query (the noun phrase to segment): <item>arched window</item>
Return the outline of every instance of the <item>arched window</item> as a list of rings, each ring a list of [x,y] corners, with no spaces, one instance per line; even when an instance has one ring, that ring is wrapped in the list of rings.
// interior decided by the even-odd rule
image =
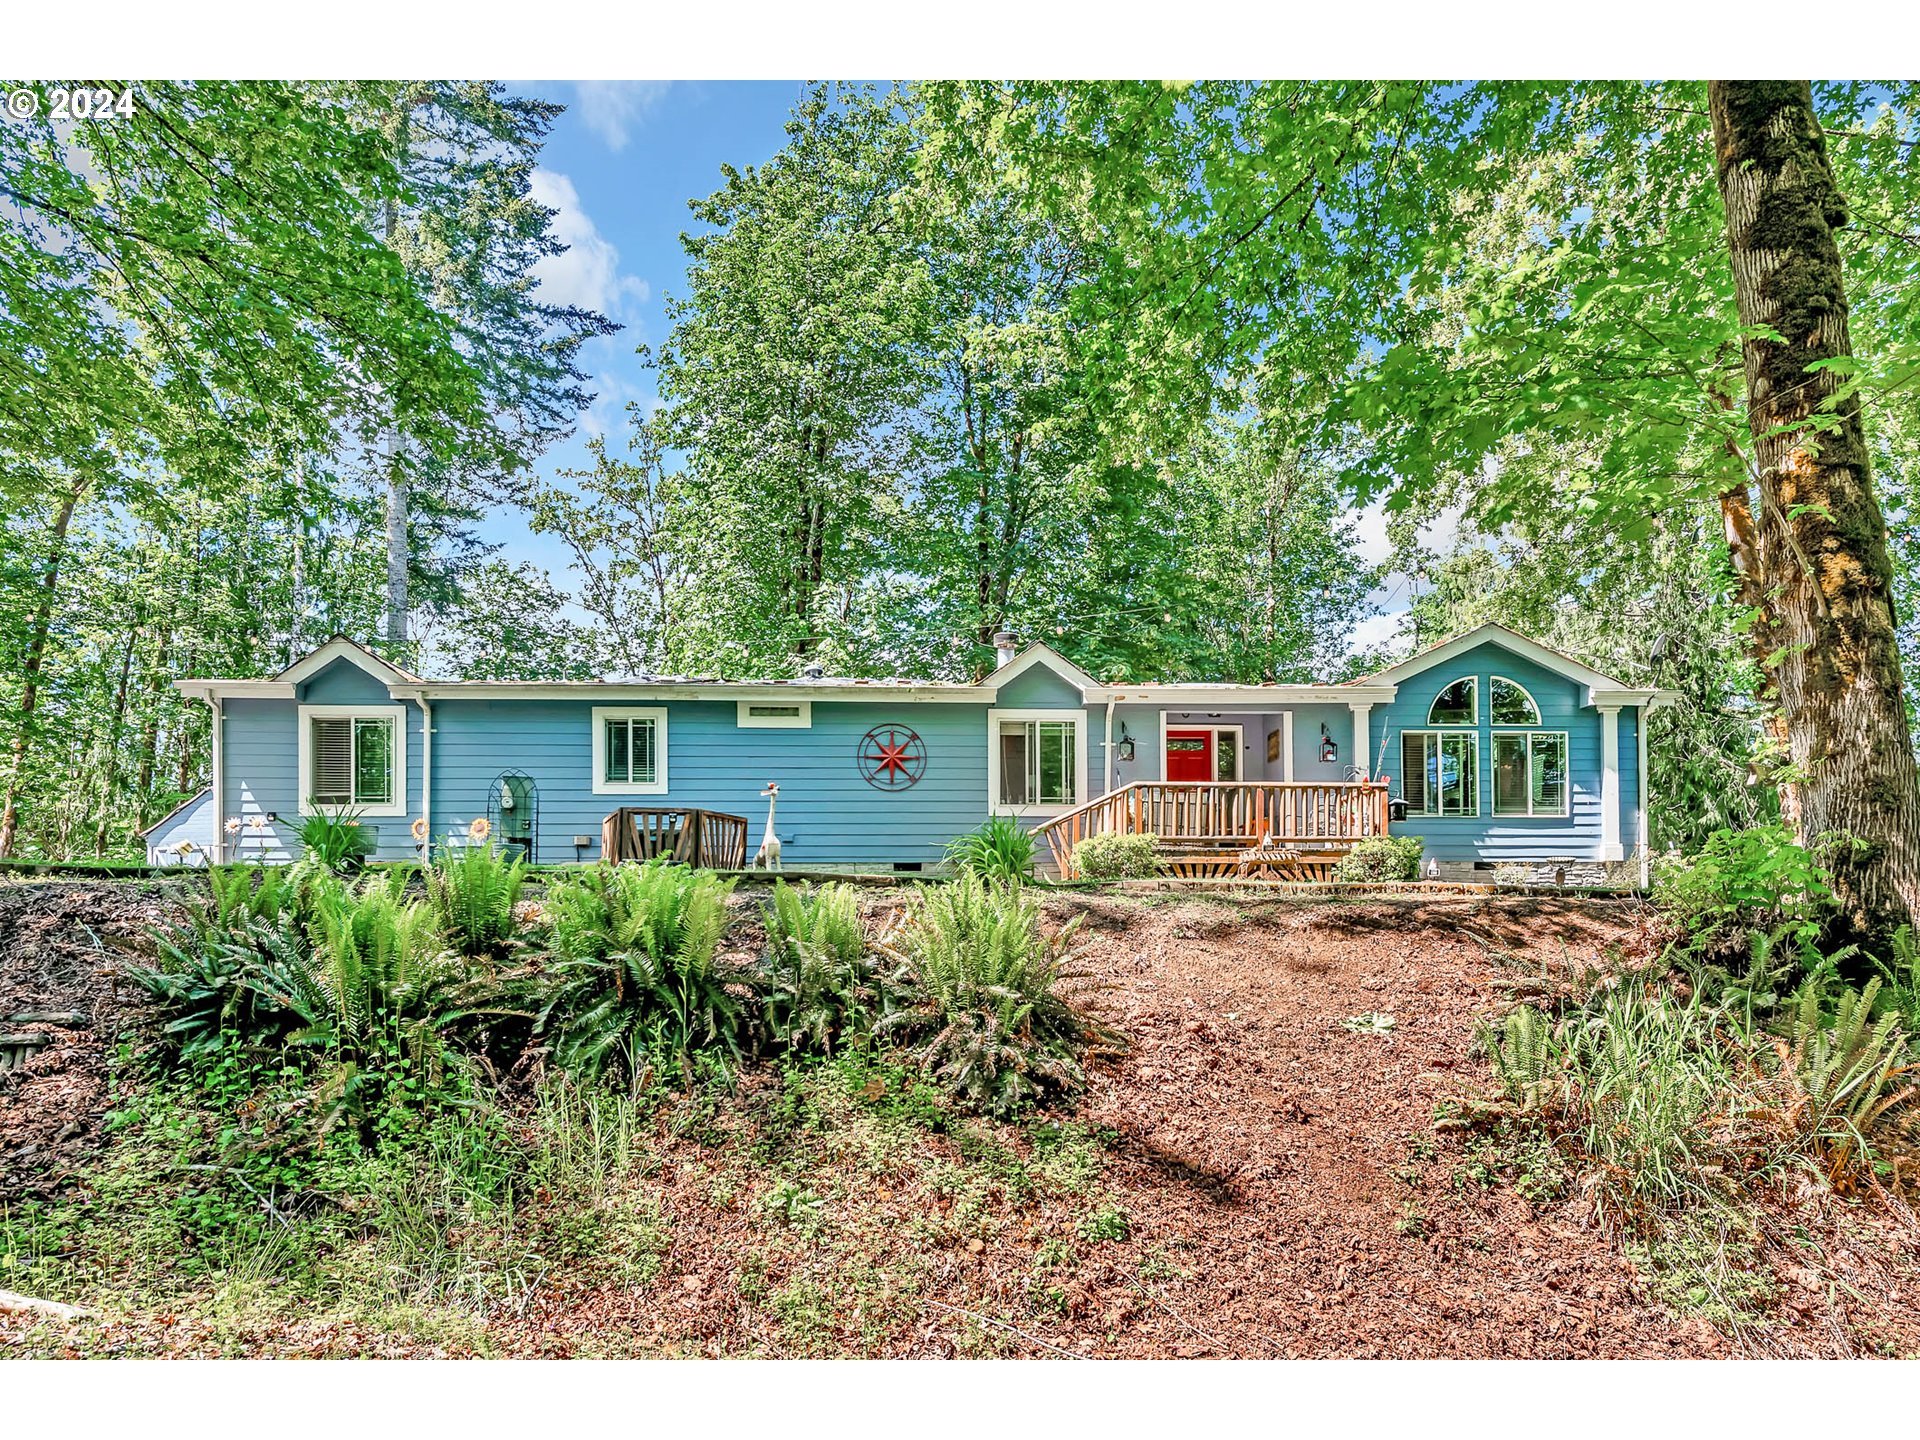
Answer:
[[[1427,719],[1428,725],[1473,725],[1477,723],[1477,687],[1475,677],[1466,677],[1449,684],[1432,702]]]
[[[1537,725],[1541,723],[1538,707],[1528,691],[1517,683],[1500,676],[1490,678],[1490,703],[1492,723],[1496,725]]]

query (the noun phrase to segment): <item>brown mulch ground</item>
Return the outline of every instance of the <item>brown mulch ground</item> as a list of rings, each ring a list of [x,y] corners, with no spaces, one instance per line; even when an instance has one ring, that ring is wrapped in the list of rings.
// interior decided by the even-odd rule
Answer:
[[[0,883],[0,1032],[47,1035],[52,1043],[31,1056],[22,1070],[0,1072],[0,1202],[50,1195],[92,1161],[102,1141],[98,1123],[110,1107],[106,1065],[112,1043],[134,1016],[141,1004],[118,971],[124,954],[115,945],[137,939],[170,910],[160,887],[139,883]],[[86,1017],[81,1025],[10,1021],[9,1016],[62,1011]]]
[[[1097,1069],[1077,1119],[1109,1132],[1098,1199],[1125,1214],[1125,1237],[1077,1247],[1048,1308],[1032,1303],[1043,1246],[1081,1233],[1089,1200],[1036,1194],[961,1220],[929,1171],[963,1159],[952,1137],[928,1136],[890,1171],[849,1166],[811,1175],[839,1218],[811,1238],[770,1227],[762,1200],[774,1177],[747,1160],[749,1133],[780,1091],[777,1076],[753,1072],[731,1117],[737,1141],[660,1132],[647,1180],[667,1237],[659,1275],[645,1285],[555,1273],[472,1330],[437,1336],[319,1318],[256,1327],[186,1314],[118,1315],[108,1353],[1060,1355],[1111,1357],[1602,1357],[1916,1353],[1914,1221],[1898,1202],[1775,1208],[1780,1233],[1820,1240],[1780,1276],[1782,1300],[1762,1331],[1731,1338],[1659,1304],[1616,1244],[1589,1223],[1576,1197],[1536,1207],[1507,1185],[1462,1180],[1470,1140],[1432,1133],[1436,1103],[1487,1089],[1486,1063],[1471,1053],[1476,1017],[1499,1006],[1517,956],[1545,963],[1644,945],[1643,908],[1626,901],[1473,897],[1356,901],[1054,896],[1055,918],[1084,912],[1099,984],[1089,1001],[1132,1040],[1130,1053]],[[0,1092],[0,1201],[53,1185],[97,1152],[106,1047],[128,1015],[84,931],[136,933],[165,902],[130,886],[57,884],[0,888],[0,1009],[87,1008],[98,1018],[90,1030],[66,1034]],[[812,1285],[832,1302],[810,1331],[765,1295],[802,1295]],[[1341,1021],[1369,1011],[1394,1017],[1389,1033],[1352,1033]],[[0,1314],[0,1354],[25,1333],[31,1322]]]

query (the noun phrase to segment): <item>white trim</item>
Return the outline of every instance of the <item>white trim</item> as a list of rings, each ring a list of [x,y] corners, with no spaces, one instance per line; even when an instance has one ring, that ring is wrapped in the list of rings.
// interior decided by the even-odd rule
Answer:
[[[1431,736],[1440,741],[1465,737],[1471,739],[1474,762],[1474,772],[1472,790],[1473,810],[1445,813],[1430,809],[1419,811],[1408,810],[1408,819],[1435,820],[1480,820],[1484,817],[1481,802],[1481,774],[1478,727],[1428,727],[1404,728],[1398,731],[1401,799],[1406,796],[1404,740],[1409,735]],[[1435,785],[1430,788],[1426,787],[1423,764],[1423,789],[1428,804],[1432,804],[1439,792],[1440,767],[1436,766]]]
[[[988,675],[983,683],[988,688],[996,691],[1037,665],[1045,665],[1085,695],[1087,691],[1098,688],[1099,681],[1043,642],[1034,642],[1013,658]]]
[[[395,696],[441,699],[544,700],[598,700],[608,704],[639,703],[679,700],[708,701],[771,700],[788,703],[797,698],[873,704],[898,702],[969,703],[992,702],[997,696],[992,686],[955,686],[839,683],[765,682],[702,683],[679,681],[649,682],[482,682],[439,681],[398,683],[390,687]]]
[[[225,790],[222,770],[224,762],[224,712],[220,698],[210,695],[205,698],[210,711],[211,745],[211,795],[213,844],[211,848],[213,863],[219,864],[223,857],[225,842],[224,816],[222,812]]]
[[[1088,702],[1113,701],[1130,704],[1157,704],[1185,712],[1235,706],[1271,713],[1288,705],[1366,703],[1372,705],[1392,703],[1397,692],[1395,686],[1344,684],[1257,685],[1127,684],[1096,688],[1087,692]]]
[[[1293,744],[1294,738],[1294,711],[1290,708],[1281,713],[1283,782],[1290,783],[1295,780],[1295,765]]]
[[[591,794],[626,795],[666,794],[668,790],[668,713],[666,707],[594,706],[591,710]],[[648,719],[655,722],[655,779],[650,782],[618,782],[605,779],[605,721],[610,719]]]
[[[384,683],[406,682],[417,679],[365,648],[341,637],[334,637],[274,677],[278,682],[296,685],[305,681],[335,661],[343,659]]]
[[[1537,726],[1506,725],[1491,731],[1489,742],[1489,815],[1497,820],[1547,818],[1571,818],[1572,783],[1570,734],[1568,730]],[[1563,805],[1559,810],[1540,811],[1533,808],[1532,761],[1532,736],[1555,735],[1562,740],[1563,778]],[[1501,812],[1498,807],[1497,770],[1497,741],[1511,737],[1525,737],[1527,810]]]
[[[987,760],[986,765],[986,797],[988,813],[1040,817],[1044,818],[1066,813],[1086,802],[1087,755],[1086,750],[1087,717],[1084,708],[1054,709],[1004,709],[991,706],[986,713]],[[1069,803],[1013,805],[1000,800],[1000,763],[999,728],[1002,722],[1017,723],[1040,722],[1067,723],[1074,726],[1075,762],[1073,768],[1073,794]]]
[[[408,814],[406,706],[402,704],[363,703],[359,704],[302,704],[297,707],[298,813],[305,817],[317,813],[312,801],[311,748],[311,718],[385,718],[392,722],[394,740],[390,758],[393,770],[390,802],[382,805],[353,805],[348,808],[365,817],[399,817]]]
[[[768,697],[756,700],[741,700],[736,703],[736,728],[777,729],[810,729],[812,725],[812,700],[787,697]],[[794,716],[751,716],[750,711],[755,707],[795,707],[799,713]]]
[[[1624,858],[1621,836],[1620,813],[1618,706],[1599,706],[1602,721],[1601,852],[1599,858],[1604,861],[1617,861]]]
[[[1370,703],[1350,702],[1353,726],[1353,742],[1356,754],[1352,764],[1360,767],[1365,778],[1371,779],[1370,712],[1372,707]]]
[[[1624,690],[1623,683],[1542,645],[1502,625],[1490,622],[1474,628],[1365,678],[1375,684],[1397,684],[1490,641],[1496,643],[1553,672],[1598,690]]]
[[[1651,856],[1648,784],[1648,715],[1652,706],[1640,710],[1635,717],[1638,770],[1637,847],[1640,864],[1640,887],[1644,890],[1650,888],[1650,875]]]
[[[431,856],[433,838],[431,797],[433,717],[430,701],[420,697],[418,703],[422,712],[423,751],[422,756],[422,793],[421,814],[426,820],[426,840],[416,846],[424,860]],[[409,832],[408,843],[413,843],[413,836]]]
[[[1496,728],[1540,727],[1543,723],[1541,710],[1537,700],[1525,686],[1509,677],[1491,673],[1488,677],[1488,700],[1489,724]],[[1513,722],[1503,722],[1493,718],[1494,700],[1492,689],[1495,682],[1508,684],[1524,696],[1533,713],[1533,719],[1529,721]]]

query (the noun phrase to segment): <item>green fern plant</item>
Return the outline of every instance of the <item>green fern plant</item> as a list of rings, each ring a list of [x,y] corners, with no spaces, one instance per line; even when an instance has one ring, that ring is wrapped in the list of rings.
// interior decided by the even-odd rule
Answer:
[[[1008,884],[1019,884],[1031,879],[1035,869],[1035,845],[1032,835],[1010,816],[994,815],[975,830],[956,838],[947,845],[944,856],[959,871],[985,881]]]
[[[525,865],[521,857],[504,858],[490,844],[465,847],[456,855],[444,851],[425,872],[427,899],[442,933],[456,952],[466,957],[498,959],[504,955],[515,928],[515,910],[525,879]]]
[[[1509,1012],[1498,1029],[1483,1027],[1482,1042],[1498,1081],[1513,1102],[1531,1113],[1553,1108],[1556,1076],[1551,1018],[1535,1007],[1523,1005]]]
[[[715,957],[727,923],[726,901],[735,883],[659,859],[640,865],[603,865],[555,883],[546,896],[556,954],[555,985],[537,1020],[536,1032],[551,1037],[555,1059],[563,1066],[593,1078],[622,1068],[637,1083],[643,1051],[660,1050],[677,1059],[684,1075],[692,1077],[692,1052],[712,1048],[738,1059],[747,1023],[745,976],[720,966]]]
[[[891,994],[886,977],[863,932],[854,889],[845,883],[795,888],[779,880],[763,916],[768,937],[762,987],[766,1024],[776,1046],[791,1051],[814,1050],[831,1055],[838,1043],[869,1033],[876,1018],[887,1010]]]
[[[285,866],[215,867],[207,872],[213,901],[212,924],[223,929],[255,919],[273,923],[294,906],[298,887],[291,869]]]
[[[248,1045],[275,1045],[324,1021],[325,1010],[311,1005],[296,979],[308,969],[306,933],[293,923],[242,914],[214,924],[190,922],[153,930],[156,964],[128,966],[128,977],[157,1003],[163,1018],[158,1038],[167,1050],[190,1059],[210,1054],[232,1039]]]
[[[1915,1072],[1900,1016],[1892,1012],[1873,1018],[1881,981],[1876,977],[1861,991],[1843,990],[1829,1012],[1819,989],[1804,985],[1787,1038],[1777,1044],[1781,1077],[1789,1089],[1789,1103],[1783,1107],[1789,1127],[1800,1134],[1837,1190],[1854,1189],[1874,1158],[1873,1137],[1878,1129],[1903,1123],[1920,1088],[1908,1078]]]
[[[301,1037],[350,1058],[368,1050],[378,1034],[404,1033],[411,1049],[420,1050],[433,1026],[441,992],[458,974],[429,906],[404,900],[404,876],[397,871],[390,877],[371,877],[353,891],[340,885],[318,891],[311,925],[312,964],[299,979],[298,1003],[306,1008],[323,1007],[327,1021]]]
[[[915,1004],[882,1020],[875,1033],[898,1033],[909,1039],[916,1059],[932,1078],[965,1106],[1000,1117],[1077,1089],[1084,1083],[1083,1055],[1093,1044],[1119,1045],[1117,1034],[1069,1005],[1055,986],[1078,975],[1070,969],[1080,916],[1052,936],[1042,930],[1039,904],[1014,884],[994,884],[968,873],[949,885],[923,888],[895,952],[905,964],[917,992]]]

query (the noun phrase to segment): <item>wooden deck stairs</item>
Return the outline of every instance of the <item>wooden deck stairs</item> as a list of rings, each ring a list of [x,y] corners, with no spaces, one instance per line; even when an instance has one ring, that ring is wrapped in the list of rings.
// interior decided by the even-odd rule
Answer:
[[[1162,869],[1171,876],[1189,878],[1240,876],[1312,881],[1331,880],[1335,865],[1356,842],[1388,834],[1388,789],[1385,783],[1251,782],[1149,782],[1131,783],[1034,827],[1033,836],[1045,846],[1062,878],[1078,878],[1073,851],[1081,841],[1101,833],[1152,834],[1159,838]]]

